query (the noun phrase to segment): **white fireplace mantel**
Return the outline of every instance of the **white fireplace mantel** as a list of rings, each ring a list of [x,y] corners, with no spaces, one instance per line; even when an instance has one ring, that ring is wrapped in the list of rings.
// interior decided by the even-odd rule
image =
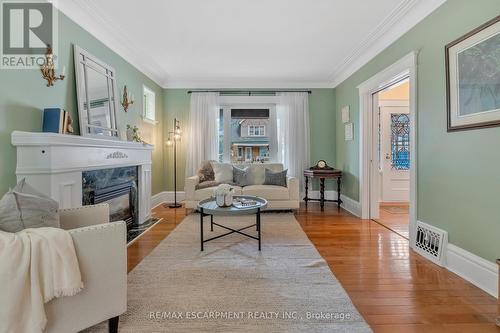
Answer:
[[[11,137],[12,143],[17,149],[17,160],[16,175],[19,180],[24,178],[39,191],[48,195],[58,202],[61,208],[78,207],[82,205],[82,171],[131,166],[138,166],[139,214],[139,222],[143,223],[150,218],[151,204],[151,177],[152,145],[132,142],[91,138],[80,136],[51,133],[39,133],[14,131]]]

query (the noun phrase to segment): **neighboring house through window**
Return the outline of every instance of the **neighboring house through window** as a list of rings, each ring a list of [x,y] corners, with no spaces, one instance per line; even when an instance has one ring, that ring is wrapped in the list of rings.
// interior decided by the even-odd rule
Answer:
[[[273,106],[266,107],[258,106],[245,108],[241,108],[236,106],[223,106],[220,111],[219,128],[219,160],[234,163],[258,163],[269,162],[272,158],[271,147],[274,141],[269,137],[269,133],[273,132],[270,128],[276,125],[276,119],[270,115],[274,110]]]
[[[259,137],[265,136],[265,125],[249,125],[248,128],[248,136],[254,137],[252,136]]]

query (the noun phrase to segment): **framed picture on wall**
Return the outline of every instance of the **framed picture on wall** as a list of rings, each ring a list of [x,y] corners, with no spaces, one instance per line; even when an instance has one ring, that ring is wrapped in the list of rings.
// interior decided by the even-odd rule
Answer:
[[[447,108],[448,132],[453,131],[496,126],[500,126],[500,16],[497,17],[445,46]]]

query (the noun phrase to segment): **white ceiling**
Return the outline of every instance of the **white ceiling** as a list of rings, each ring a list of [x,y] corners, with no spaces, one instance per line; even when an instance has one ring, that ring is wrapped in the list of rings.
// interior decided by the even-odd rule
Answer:
[[[59,0],[55,4],[65,13],[83,27],[157,82],[164,87],[201,88],[255,88],[332,87],[336,85],[382,50],[445,1],[441,0],[220,0]]]

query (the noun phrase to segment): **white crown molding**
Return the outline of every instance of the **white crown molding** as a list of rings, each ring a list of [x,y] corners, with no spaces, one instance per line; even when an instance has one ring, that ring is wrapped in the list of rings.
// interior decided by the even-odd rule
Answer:
[[[165,79],[167,75],[155,61],[151,58],[133,48],[133,40],[129,40],[124,34],[120,33],[120,29],[115,26],[108,20],[100,16],[98,8],[95,8],[93,2],[88,0],[52,0],[51,3],[59,10],[97,39],[156,83],[163,88],[165,88]]]
[[[53,5],[96,38],[163,88],[301,88],[334,88],[358,70],[446,1],[447,0],[403,0],[350,54],[334,69],[332,74],[327,77],[330,79],[306,80],[298,80],[263,78],[234,78],[212,79],[186,78],[170,78],[167,72],[154,60],[133,48],[133,40],[128,40],[127,36],[121,33],[119,28],[100,15],[95,2],[90,0],[49,0]]]
[[[331,76],[332,78],[332,87],[336,87],[398,39],[445,2],[447,0],[404,0],[368,35],[334,71]]]
[[[332,88],[332,83],[328,80],[303,80],[283,79],[261,78],[257,79],[253,78],[234,78],[212,79],[207,79],[207,80],[192,78],[194,79],[172,79],[165,82],[165,87],[174,89],[175,88],[206,89],[217,89],[221,88],[232,89],[246,89],[250,88],[265,89],[265,88],[274,89],[278,88],[285,89],[316,88]]]

